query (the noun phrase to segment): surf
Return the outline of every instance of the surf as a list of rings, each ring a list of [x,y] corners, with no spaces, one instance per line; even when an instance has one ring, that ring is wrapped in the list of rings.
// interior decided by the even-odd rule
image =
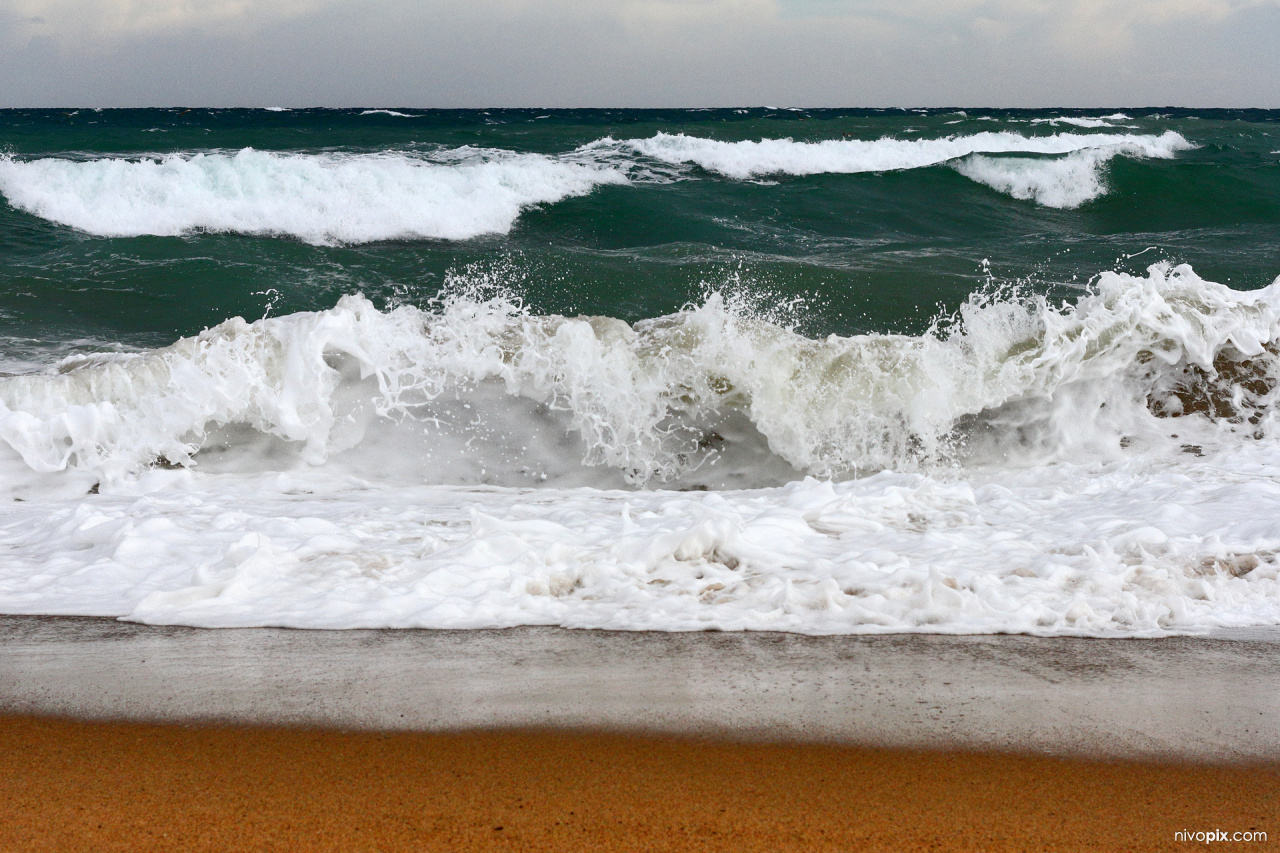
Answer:
[[[246,322],[238,317],[159,350],[68,358],[53,370],[0,379],[0,439],[34,472],[92,469],[107,477],[125,477],[156,463],[200,468],[202,448],[226,430],[246,430],[280,443],[280,455],[314,466],[359,446],[365,433],[410,424],[444,484],[537,485],[578,470],[603,469],[611,486],[696,482],[720,466],[728,484],[755,485],[803,475],[844,478],[877,471],[1122,456],[1136,448],[1168,447],[1169,419],[1187,419],[1181,430],[1209,446],[1272,428],[1280,330],[1280,284],[1245,293],[1203,280],[1189,267],[1156,264],[1143,277],[1107,272],[1073,305],[1054,306],[1041,297],[980,292],[925,334],[809,338],[732,294],[714,292],[677,314],[629,323],[614,318],[537,315],[511,293],[486,293],[457,280],[429,307],[398,306],[382,312],[362,296],[343,297],[333,309]],[[472,446],[495,454],[480,477],[449,474]],[[529,443],[547,448],[541,461]]]
[[[675,314],[629,323],[611,317],[536,314],[512,295],[458,281],[431,305],[382,308],[350,295],[330,309],[247,322],[236,318],[157,350],[72,357],[48,369],[0,379],[0,460],[8,509],[1,524],[0,605],[8,612],[107,614],[150,623],[227,626],[476,628],[534,624],[633,630],[781,630],[815,634],[904,631],[1150,636],[1280,621],[1279,545],[1268,525],[1280,505],[1274,435],[1280,362],[1280,283],[1245,293],[1200,278],[1190,267],[1155,264],[1143,276],[1106,272],[1072,304],[999,289],[982,291],[923,335],[806,336],[749,300],[715,292]]]

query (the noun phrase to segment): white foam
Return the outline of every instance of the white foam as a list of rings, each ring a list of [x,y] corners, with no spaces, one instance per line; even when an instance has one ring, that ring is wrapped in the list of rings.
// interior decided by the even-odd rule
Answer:
[[[630,325],[614,319],[535,316],[511,300],[458,289],[431,312],[405,307],[382,313],[361,297],[345,297],[333,310],[223,325],[159,351],[71,360],[48,372],[0,379],[0,612],[110,614],[155,623],[321,627],[491,627],[525,624],[652,630],[763,629],[818,633],[916,631],[1142,635],[1280,623],[1280,464],[1275,407],[1280,374],[1280,283],[1248,293],[1201,280],[1189,267],[1153,266],[1144,277],[1107,273],[1074,306],[979,294],[962,309],[955,328],[917,337],[877,335],[809,340],[718,295],[683,313]],[[758,488],[705,492],[617,489],[627,484]],[[767,485],[810,472],[844,477],[856,470],[860,479]],[[184,468],[150,466],[158,455]]]
[[[955,163],[956,170],[970,179],[1018,199],[1030,200],[1044,206],[1069,209],[1078,207],[1105,194],[1108,190],[1102,173],[1110,160],[1122,152],[1121,146],[1080,151],[1056,158],[998,157],[975,155]]]
[[[954,329],[916,337],[885,335],[808,339],[715,293],[701,307],[632,325],[610,318],[537,316],[505,296],[482,298],[461,286],[430,313],[406,305],[384,313],[360,296],[344,297],[333,310],[246,322],[237,318],[160,350],[71,359],[57,371],[0,379],[0,436],[33,470],[96,469],[109,478],[127,476],[157,457],[186,465],[214,426],[240,425],[297,445],[300,459],[315,465],[360,442],[361,423],[353,425],[354,407],[438,427],[449,419],[474,441],[485,414],[507,399],[531,401],[581,442],[578,464],[616,469],[635,482],[675,480],[722,452],[720,428],[744,418],[776,457],[797,470],[823,476],[960,461],[979,451],[984,435],[1017,436],[1033,458],[1075,458],[1089,444],[1116,449],[1122,436],[1157,435],[1168,428],[1159,412],[1191,399],[1221,397],[1239,412],[1271,415],[1269,398],[1214,382],[1221,358],[1249,361],[1250,369],[1276,370],[1268,343],[1280,336],[1280,284],[1248,293],[1203,281],[1188,267],[1153,266],[1144,278],[1108,273],[1074,306],[976,296],[962,308]],[[463,398],[495,383],[502,391],[471,403]],[[986,417],[981,429],[964,423]]]
[[[1088,129],[1107,127],[1116,127],[1115,122],[1131,118],[1122,112],[1109,115],[1100,117],[1059,117],[1032,119],[1031,124],[1049,124],[1053,125],[1065,124]]]
[[[959,165],[962,173],[1017,196],[1056,206],[1074,206],[1102,192],[1101,170],[1110,156],[1171,157],[1191,144],[1172,130],[1160,135],[1062,133],[1030,137],[1008,131],[924,140],[832,140],[810,143],[781,138],[733,143],[666,133],[620,142],[607,137],[556,157],[467,147],[429,153],[304,154],[254,151],[187,153],[132,159],[0,158],[0,192],[15,208],[98,236],[175,236],[203,231],[292,236],[317,244],[352,243],[398,239],[461,239],[509,232],[524,209],[589,193],[600,184],[664,182],[684,178],[690,164],[739,180],[766,175],[875,172],[926,167],[983,154],[1075,155],[1056,165],[973,159]],[[401,115],[385,109],[364,112]]]
[[[419,116],[415,114],[409,114],[387,109],[369,109],[361,112],[360,115],[366,115],[383,114],[395,117],[406,117],[410,118]]]
[[[418,238],[459,239],[509,231],[524,208],[586,194],[600,184],[626,182],[625,175],[607,167],[561,161],[541,155],[470,149],[442,152],[433,159],[399,153],[357,154],[290,154],[245,149],[234,153],[173,154],[155,158],[74,160],[52,157],[26,161],[0,156],[0,191],[13,206],[48,220],[101,236],[180,235],[196,231],[224,231],[251,234],[285,234],[318,244]]]
[[[531,624],[628,630],[782,630],[816,634],[916,631],[1145,636],[1280,622],[1274,527],[1280,497],[1271,478],[1231,481],[1228,467],[1184,466],[1156,472],[1124,464],[1103,472],[1070,466],[968,481],[893,473],[837,485],[812,480],[777,489],[727,493],[613,492],[577,488],[540,493],[413,487],[372,490],[287,476],[195,483],[142,496],[104,495],[78,502],[16,504],[0,517],[6,559],[0,567],[0,607],[9,612],[115,615],[156,624],[231,626],[484,628]]]
[[[620,144],[648,157],[671,163],[690,163],[731,178],[743,179],[776,174],[800,175],[877,172],[928,167],[976,154],[1067,154],[1086,150],[1114,148],[1127,156],[1172,157],[1175,152],[1193,147],[1183,136],[1170,130],[1158,135],[1089,133],[1061,133],[1045,136],[1025,136],[1008,130],[944,138],[909,140],[883,138],[876,140],[828,140],[816,142],[798,142],[788,139],[729,142],[662,132],[650,138],[628,140]]]

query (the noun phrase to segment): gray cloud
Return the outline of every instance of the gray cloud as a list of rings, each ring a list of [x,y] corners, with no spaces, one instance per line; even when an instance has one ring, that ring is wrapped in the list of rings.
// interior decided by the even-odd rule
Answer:
[[[318,106],[686,106],[764,104],[818,106],[1014,105],[1105,106],[1118,105],[1280,106],[1273,80],[1280,79],[1280,0],[707,0],[475,0],[469,3],[391,0],[0,0],[0,101],[7,105],[116,106],[172,104]]]

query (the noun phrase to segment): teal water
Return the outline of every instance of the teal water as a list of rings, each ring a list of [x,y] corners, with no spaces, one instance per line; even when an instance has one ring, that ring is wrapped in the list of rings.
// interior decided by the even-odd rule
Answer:
[[[1067,133],[1148,135],[1176,132],[1192,146],[1168,158],[1116,156],[1098,170],[1104,193],[1073,208],[1057,208],[1010,195],[965,177],[948,161],[920,168],[800,175],[772,172],[744,181],[687,163],[676,181],[604,185],[557,202],[527,204],[508,231],[460,239],[393,239],[317,246],[293,236],[193,230],[181,236],[98,236],[15,205],[15,178],[0,178],[0,337],[38,361],[72,349],[114,344],[157,346],[234,316],[257,317],[330,308],[342,293],[423,305],[459,275],[499,283],[516,291],[538,312],[609,315],[629,321],[671,313],[711,289],[746,291],[767,302],[805,301],[797,319],[809,335],[879,331],[918,332],[993,280],[1069,299],[1103,270],[1141,271],[1156,260],[1190,263],[1201,277],[1240,289],[1260,288],[1280,274],[1280,114],[1264,111],[1131,110],[1094,128],[1051,121],[1097,117],[1114,111],[781,111],[764,109],[695,111],[403,111],[407,116],[342,111],[178,110],[0,111],[0,149],[9,162],[127,160],[251,149],[292,154],[424,154],[468,148],[561,156],[601,139],[646,139],[662,133],[721,140],[927,140],[1003,131],[1031,138]],[[86,188],[62,186],[48,192],[76,193]]]

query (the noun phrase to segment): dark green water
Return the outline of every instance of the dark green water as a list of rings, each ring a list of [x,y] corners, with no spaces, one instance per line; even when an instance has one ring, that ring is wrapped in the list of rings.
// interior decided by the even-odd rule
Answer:
[[[239,314],[248,318],[331,307],[341,294],[362,292],[379,304],[392,300],[424,305],[452,279],[483,280],[518,292],[537,312],[606,314],[630,321],[669,313],[713,290],[750,294],[765,305],[803,298],[795,318],[807,334],[895,331],[918,333],[991,280],[1069,297],[1104,269],[1139,272],[1158,259],[1190,263],[1201,277],[1245,290],[1263,286],[1280,274],[1280,117],[1268,111],[1127,110],[1124,118],[1095,119],[1114,111],[750,111],[404,111],[408,116],[352,111],[149,110],[0,111],[0,193],[0,330],[13,358],[42,360],[80,341],[154,347]],[[43,162],[89,166],[219,152],[231,157],[245,147],[290,157],[406,156],[437,164],[483,162],[513,151],[618,168],[628,179],[554,201],[529,201],[508,227],[461,239],[434,239],[429,227],[407,238],[315,242],[288,232],[293,218],[360,217],[357,201],[386,191],[378,181],[346,185],[330,199],[303,198],[287,169],[265,178],[247,203],[244,184],[190,185],[180,174],[135,187],[132,176],[73,170],[57,181],[23,168]],[[1074,134],[1157,139],[1171,131],[1188,143],[1167,158],[1121,151],[1092,170],[1103,191],[1074,206],[1055,206],[1001,191],[957,172],[965,157],[909,168],[865,171],[852,155],[836,171],[788,175],[787,164],[743,180],[693,162],[667,163],[635,153],[581,154],[598,139],[644,140],[667,134],[726,141],[924,141],[1004,133],[1031,140]],[[194,215],[194,226],[178,236],[154,236],[154,223],[175,212]],[[108,236],[121,205],[151,212],[125,236]],[[989,155],[1035,166],[1073,155],[1012,151]],[[241,200],[234,222],[200,221],[200,210]],[[258,205],[268,234],[234,229],[246,206]],[[80,212],[78,223],[22,199],[24,192]],[[477,178],[458,195],[482,206],[493,186]],[[650,167],[664,172],[657,180],[639,174]]]

